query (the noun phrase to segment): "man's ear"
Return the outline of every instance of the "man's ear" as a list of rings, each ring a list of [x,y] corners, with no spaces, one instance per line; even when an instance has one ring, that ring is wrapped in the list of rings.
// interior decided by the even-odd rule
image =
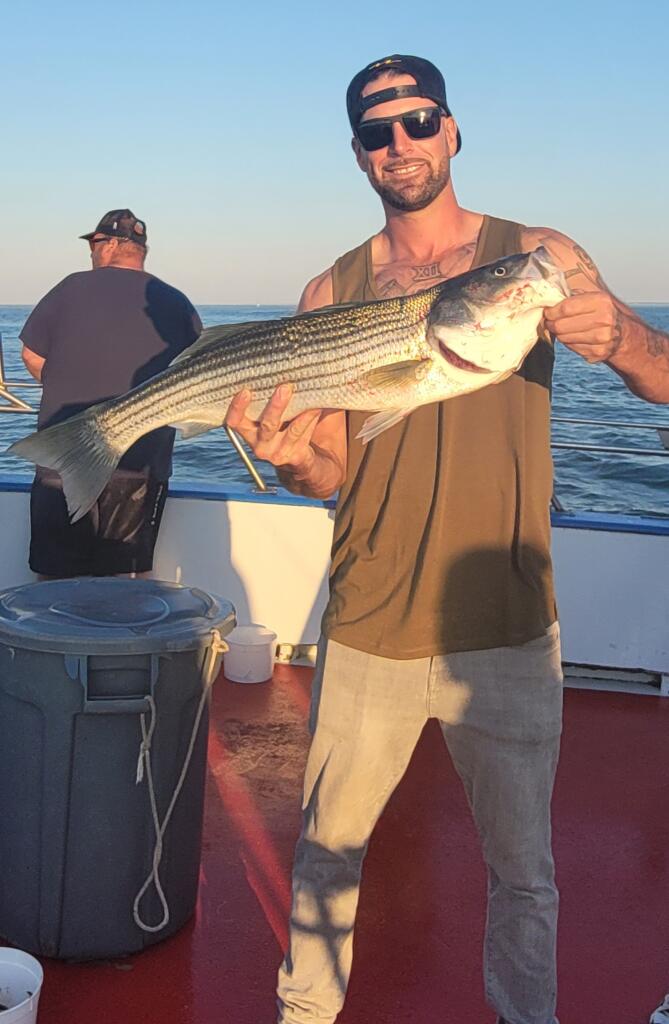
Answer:
[[[351,140],[351,146],[355,155],[359,168],[366,173],[367,169],[366,151],[362,147],[356,136],[353,136]]]
[[[456,156],[457,146],[457,137],[458,127],[454,118],[452,116],[445,118],[445,130],[449,154],[450,158]]]

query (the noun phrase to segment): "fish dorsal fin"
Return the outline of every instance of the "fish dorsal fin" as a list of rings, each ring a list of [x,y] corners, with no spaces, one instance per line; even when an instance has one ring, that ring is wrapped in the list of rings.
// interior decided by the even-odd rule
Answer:
[[[367,386],[380,391],[390,391],[403,388],[415,383],[423,378],[432,364],[432,358],[422,358],[403,361],[378,367],[368,371],[361,376],[361,381]]]
[[[331,313],[355,309],[365,306],[366,307],[372,304],[368,301],[351,301],[351,302],[336,304],[330,304],[296,314],[294,319],[308,319],[320,316],[325,313]],[[385,300],[375,300],[381,302]]]
[[[352,302],[344,304],[330,305],[294,315],[274,320],[266,320],[218,325],[204,329],[192,345],[177,355],[169,364],[171,366],[190,358],[212,345],[224,340],[228,337],[240,335],[256,327],[270,328],[283,322],[290,321],[317,318],[328,312],[333,313],[357,308],[370,305],[365,302]]]
[[[169,365],[172,366],[223,340],[229,336],[242,334],[260,324],[267,325],[269,321],[252,321],[245,323],[236,323],[212,326],[203,330],[196,340],[173,359]]]

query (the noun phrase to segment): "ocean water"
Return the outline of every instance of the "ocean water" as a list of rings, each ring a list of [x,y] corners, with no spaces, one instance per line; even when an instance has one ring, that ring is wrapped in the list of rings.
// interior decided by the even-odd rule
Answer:
[[[553,441],[663,451],[655,427],[669,428],[669,406],[654,406],[631,395],[619,377],[603,365],[592,366],[558,344],[554,379],[553,416],[648,424],[648,430],[623,430],[614,426],[587,426],[553,422]],[[565,509],[669,515],[669,457],[606,454],[595,452],[554,450],[555,493]],[[173,477],[179,481],[248,482],[250,477],[223,431],[218,429],[191,441],[176,439]],[[19,332],[32,307],[0,305],[0,331],[2,335],[6,380],[30,380],[20,359]],[[293,306],[224,306],[208,305],[198,307],[204,326],[292,315]],[[0,417],[0,474],[24,472],[31,467],[1,453],[13,441],[34,428],[34,416],[3,413]],[[649,323],[669,332],[669,304],[635,305],[636,311]],[[277,482],[273,469],[267,463],[256,463],[268,485]],[[37,406],[40,392],[19,390],[18,394]]]

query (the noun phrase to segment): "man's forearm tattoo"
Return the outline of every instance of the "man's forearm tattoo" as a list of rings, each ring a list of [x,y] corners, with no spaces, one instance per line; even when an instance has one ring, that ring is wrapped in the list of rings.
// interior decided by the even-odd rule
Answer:
[[[645,337],[647,350],[649,355],[654,358],[659,358],[663,357],[669,361],[669,334],[667,334],[647,327]]]
[[[608,358],[615,356],[619,349],[623,340],[624,322],[622,313],[620,309],[616,309],[613,327],[612,328],[612,347]]]

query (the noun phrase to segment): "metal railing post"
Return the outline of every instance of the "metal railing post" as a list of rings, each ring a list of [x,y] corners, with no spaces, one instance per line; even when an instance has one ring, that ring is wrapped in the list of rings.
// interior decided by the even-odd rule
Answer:
[[[29,413],[37,413],[36,409],[13,393],[10,389],[9,384],[13,387],[40,387],[37,384],[33,385],[28,382],[8,382],[5,375],[4,356],[2,341],[2,335],[0,332],[0,399],[4,399],[7,405],[0,405],[0,412]]]

